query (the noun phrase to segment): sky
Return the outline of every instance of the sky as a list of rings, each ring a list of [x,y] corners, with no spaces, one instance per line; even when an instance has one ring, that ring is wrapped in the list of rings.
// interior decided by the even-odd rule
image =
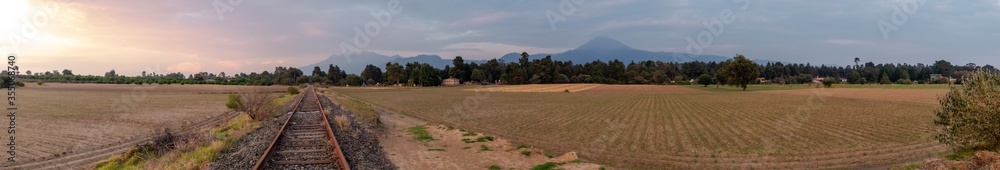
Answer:
[[[345,52],[346,46],[379,54],[409,56],[434,53],[445,58],[492,59],[511,52],[556,53],[572,49],[598,36],[608,36],[638,49],[731,56],[741,54],[756,59],[818,64],[852,65],[855,57],[877,63],[930,63],[944,59],[956,64],[1000,65],[1000,42],[1000,0],[851,0],[829,1],[755,0],[621,0],[607,1],[585,0],[423,0],[373,0],[369,1],[325,0],[276,1],[272,0],[188,0],[152,1],[90,0],[2,0],[0,4],[0,53],[16,53],[22,72],[69,69],[78,74],[102,75],[112,69],[123,75],[138,75],[142,71],[161,73],[225,72],[230,73],[272,70],[277,66],[305,66]]]

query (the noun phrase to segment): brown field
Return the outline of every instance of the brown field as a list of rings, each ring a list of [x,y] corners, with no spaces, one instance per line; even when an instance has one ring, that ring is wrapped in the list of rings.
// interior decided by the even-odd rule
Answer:
[[[411,88],[383,89],[333,88],[338,92],[391,110],[418,118],[498,135],[514,142],[544,149],[553,153],[576,151],[587,160],[619,167],[644,167],[728,169],[733,168],[774,169],[859,168],[912,161],[939,155],[948,149],[933,139],[933,112],[938,106],[932,103],[942,91],[933,89],[921,90],[849,89],[808,89],[784,91],[737,92],[708,92],[681,86],[622,86],[600,85],[578,93],[518,93],[496,92],[488,86],[447,88]],[[566,85],[533,85],[529,89],[564,89]],[[500,86],[504,88],[523,88],[520,86]],[[538,92],[547,90],[528,90]]]
[[[500,86],[485,86],[482,88],[466,89],[472,91],[497,92],[565,92],[567,89],[571,92],[576,92],[583,91],[597,87],[605,86],[598,84],[568,84],[546,85],[537,85],[533,84],[531,85],[522,85]]]
[[[17,102],[19,109],[16,121],[17,157],[19,164],[50,158],[83,150],[91,150],[137,138],[162,128],[177,129],[182,126],[207,119],[226,113],[227,109],[224,105],[227,96],[221,93],[236,91],[241,86],[191,85],[118,85],[96,84],[61,84],[52,83],[41,86],[29,83],[27,87],[17,88]],[[265,88],[270,91],[282,91],[288,86],[274,86]],[[9,136],[3,133],[2,137],[6,139]]]
[[[785,94],[802,95],[810,95],[814,93],[823,93],[835,98],[839,98],[863,100],[878,100],[893,101],[912,102],[928,104],[938,104],[938,98],[935,96],[941,96],[948,92],[948,89],[855,89],[833,88],[831,89],[824,89],[824,91],[817,91],[814,89],[790,90],[760,91],[760,93]]]

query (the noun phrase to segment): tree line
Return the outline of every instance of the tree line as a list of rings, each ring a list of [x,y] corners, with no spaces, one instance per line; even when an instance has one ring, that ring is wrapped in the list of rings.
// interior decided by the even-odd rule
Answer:
[[[74,75],[70,69],[35,72],[28,71],[18,77],[26,80],[75,83],[136,84],[212,84],[235,85],[293,85],[309,83],[352,86],[381,85],[438,86],[443,79],[454,78],[464,82],[473,82],[485,84],[547,84],[570,83],[631,84],[667,84],[686,85],[697,79],[708,76],[710,84],[729,84],[726,80],[733,77],[725,72],[728,65],[742,57],[740,54],[731,60],[722,62],[704,62],[698,61],[686,62],[642,61],[625,63],[619,60],[586,62],[577,64],[571,61],[562,61],[552,60],[550,55],[540,59],[529,59],[528,53],[522,53],[518,61],[507,62],[502,60],[494,59],[479,63],[467,62],[460,56],[453,58],[452,64],[438,69],[426,63],[387,63],[383,66],[367,65],[359,75],[347,73],[336,65],[331,64],[325,69],[318,66],[314,67],[308,75],[300,69],[292,67],[277,67],[272,71],[232,74],[203,72],[187,75],[180,73],[143,73],[137,76],[126,76],[117,74],[113,69],[102,76],[90,75]],[[961,77],[969,74],[978,69],[997,70],[992,65],[978,66],[974,64],[954,65],[944,60],[937,61],[931,65],[919,64],[876,64],[872,62],[861,63],[860,58],[855,58],[855,65],[846,67],[776,62],[760,64],[749,60],[740,63],[742,67],[731,69],[732,74],[750,73],[748,83],[785,84],[811,83],[814,77],[844,78],[848,84],[879,84],[948,83],[947,79],[936,79],[933,75],[944,77]],[[706,84],[699,80],[697,84]]]

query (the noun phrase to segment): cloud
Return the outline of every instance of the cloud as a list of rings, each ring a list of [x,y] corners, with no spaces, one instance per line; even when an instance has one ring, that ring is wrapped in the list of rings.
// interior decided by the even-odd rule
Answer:
[[[515,52],[546,53],[555,53],[568,51],[570,48],[550,48],[532,47],[515,45],[492,42],[478,42],[474,43],[461,43],[449,44],[441,48],[447,51],[441,52],[444,56],[463,56],[472,59],[487,59],[498,58],[503,55],[508,53]]]
[[[230,61],[217,61],[215,66],[219,67],[224,70],[239,70],[242,68],[243,64],[238,62]]]
[[[178,63],[167,67],[167,70],[171,72],[177,72],[188,73],[199,72],[203,70],[204,66],[203,64],[196,62],[181,62],[183,63]]]
[[[606,24],[601,26],[596,29],[597,31],[612,30],[627,28],[649,26],[654,26],[659,27],[663,26],[678,27],[696,27],[701,26],[700,21],[691,19],[686,19],[679,17],[668,17],[666,18],[652,19],[634,20],[630,21],[614,22]]]
[[[451,39],[464,37],[468,36],[472,36],[481,35],[479,31],[471,30],[466,30],[468,31],[457,33],[440,33],[442,32],[433,33],[429,35],[424,40],[433,41],[449,40]]]
[[[871,45],[874,43],[870,42],[861,40],[856,40],[836,39],[829,39],[825,41],[825,42],[829,44],[840,45]]]

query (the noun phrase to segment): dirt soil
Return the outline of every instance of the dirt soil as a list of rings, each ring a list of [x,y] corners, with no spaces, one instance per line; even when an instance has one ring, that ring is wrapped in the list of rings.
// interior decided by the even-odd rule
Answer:
[[[546,153],[534,148],[523,148],[519,149],[512,143],[504,139],[497,138],[493,141],[469,143],[464,142],[463,139],[474,139],[485,136],[481,132],[474,136],[462,136],[466,133],[459,129],[450,129],[444,125],[431,124],[425,121],[398,114],[382,113],[380,119],[388,130],[382,138],[382,145],[391,160],[402,169],[485,169],[491,166],[495,165],[505,169],[530,169],[535,166],[549,162],[557,161],[545,155],[557,157],[564,153]],[[435,140],[428,142],[422,142],[414,140],[414,135],[410,134],[406,129],[415,126],[423,126]],[[559,166],[564,169],[601,169],[601,165],[589,163],[569,163]],[[521,151],[532,151],[530,156],[523,155]],[[489,151],[482,151],[482,146],[488,147]]]
[[[938,98],[949,91],[946,89],[860,89],[838,88],[826,88],[822,89],[809,89],[787,90],[761,91],[756,93],[784,94],[801,95],[807,95],[805,96],[816,94],[828,95],[828,97],[863,100],[889,101],[906,102],[911,102],[927,104],[938,104]]]

